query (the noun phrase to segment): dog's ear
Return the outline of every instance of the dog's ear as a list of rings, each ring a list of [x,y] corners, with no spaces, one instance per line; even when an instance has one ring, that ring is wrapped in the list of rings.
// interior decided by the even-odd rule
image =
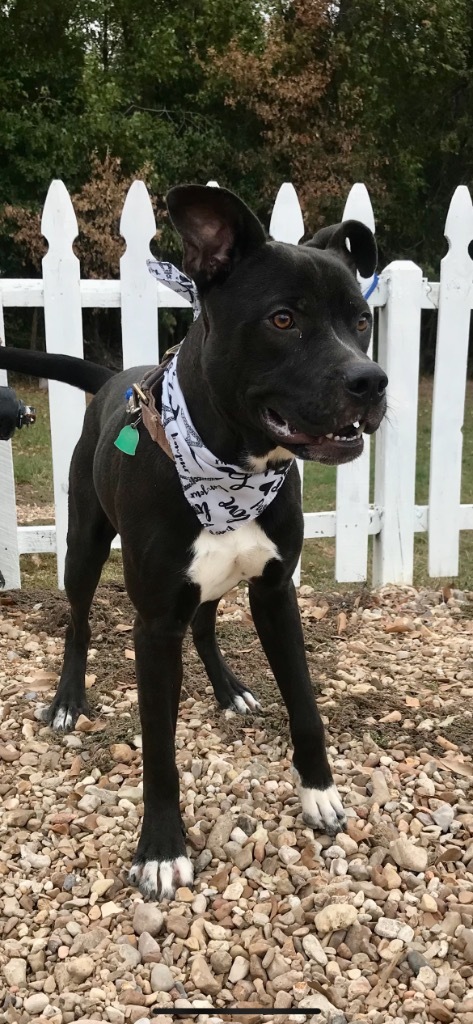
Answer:
[[[183,269],[195,282],[199,290],[203,290],[217,279],[230,273],[235,264],[266,241],[264,229],[256,217],[238,197],[224,188],[195,185],[181,185],[171,189],[166,198],[168,210],[172,221],[182,240],[184,250]]]
[[[377,248],[374,236],[370,229],[358,220],[348,220],[342,223],[330,226],[319,230],[310,241],[304,244],[309,246],[334,252],[345,262],[354,274],[358,271],[362,277],[369,278],[374,274],[377,263]]]

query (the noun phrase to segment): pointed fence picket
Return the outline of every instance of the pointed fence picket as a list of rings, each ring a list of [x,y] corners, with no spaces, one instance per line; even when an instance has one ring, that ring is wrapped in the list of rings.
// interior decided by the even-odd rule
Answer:
[[[473,206],[467,186],[459,186],[454,193],[446,220],[445,235],[449,244],[448,252],[441,262],[438,323],[433,398],[430,470],[429,515],[429,574],[433,576],[454,576],[458,574],[463,428],[470,323],[473,298],[473,263],[469,256],[468,247],[473,238]]]
[[[276,241],[289,243],[297,245],[304,233],[304,222],[298,197],[294,186],[290,183],[283,183],[278,192],[274,205],[270,222],[270,234]],[[301,557],[296,567],[293,577],[295,586],[299,586],[301,578]],[[302,460],[296,460],[301,482],[301,494],[303,498],[304,466]]]
[[[421,310],[422,306],[422,272],[412,261],[395,261],[388,266],[384,273],[388,288],[388,301],[379,314],[378,359],[388,376],[388,414],[383,421],[376,436],[375,477],[375,503],[382,511],[382,529],[375,537],[373,552],[373,580],[375,585],[386,582],[411,583],[413,578],[414,535],[415,529],[415,482]]]
[[[336,503],[336,542],[335,575],[337,582],[364,581],[367,576],[370,469],[370,440],[365,434],[363,454],[354,462],[337,468]],[[350,192],[344,210],[342,220],[356,219],[362,222],[374,233],[375,229],[375,219],[368,191],[363,183],[355,183]],[[360,279],[361,290],[366,291],[370,282]],[[371,341],[368,354],[372,357],[373,341]],[[373,299],[369,306],[373,311]]]
[[[120,260],[121,297],[122,349],[124,368],[159,363],[158,319],[156,297],[156,280],[149,274],[145,259],[152,256],[148,246],[156,233],[156,224],[150,197],[144,182],[135,180],[129,189],[123,209],[120,224],[120,231],[126,242],[126,250]]]
[[[469,329],[473,295],[473,263],[467,252],[473,237],[473,210],[468,190],[463,186],[455,192],[445,226],[450,250],[442,261],[440,284],[423,280],[420,269],[408,261],[397,261],[386,268],[369,300],[372,307],[379,307],[378,359],[389,375],[388,416],[376,437],[374,505],[369,503],[369,451],[359,461],[337,471],[337,510],[304,514],[304,537],[336,537],[336,575],[339,580],[356,581],[366,577],[367,535],[373,536],[373,582],[410,583],[413,575],[413,544],[415,532],[429,532],[429,573],[452,577],[458,570],[459,529],[473,530],[473,505],[460,505],[463,418]],[[125,365],[156,362],[158,351],[158,307],[189,307],[186,299],[150,277],[145,264],[156,227],[150,199],[143,182],[134,182],[123,208],[121,228],[127,247],[121,261],[121,280],[79,280],[79,264],[72,247],[77,234],[77,223],[70,198],[62,182],[52,182],[45,205],[41,227],[50,247],[43,261],[43,280],[0,280],[0,343],[4,340],[2,307],[44,307],[47,351],[82,356],[82,308],[122,308],[123,352]],[[66,542],[68,470],[73,448],[80,433],[85,406],[85,396],[67,385],[49,383],[56,525],[17,527],[10,444],[0,443],[0,567],[11,588],[20,583],[18,553],[58,552],[58,585],[62,586]],[[415,506],[415,472],[420,320],[421,308],[439,311],[432,425],[430,505]],[[287,182],[278,193],[271,220],[271,233],[276,239],[297,244],[305,228],[294,187]],[[360,219],[373,229],[374,218],[366,188],[357,183],[348,198],[343,217]]]
[[[0,568],[6,589],[16,589],[20,587],[20,571],[14,476],[11,442],[0,442]],[[2,297],[0,293],[0,346],[5,343],[5,336]],[[6,386],[8,382],[6,372],[0,369],[0,386]]]
[[[47,352],[61,354],[66,348],[69,355],[83,358],[83,340],[79,261],[73,251],[73,244],[78,234],[77,221],[69,194],[61,181],[53,181],[48,192],[42,216],[41,229],[49,247],[43,260],[44,310]],[[80,435],[85,408],[85,394],[69,385],[51,381],[49,385],[49,404],[53,461],[53,477],[59,588],[63,586],[68,514],[68,481],[71,456]]]

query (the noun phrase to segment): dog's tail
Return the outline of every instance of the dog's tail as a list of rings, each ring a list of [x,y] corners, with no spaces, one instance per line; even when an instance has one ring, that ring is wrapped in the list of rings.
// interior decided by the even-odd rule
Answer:
[[[115,375],[115,371],[86,360],[75,357],[26,350],[0,345],[0,368],[10,370],[24,374],[64,382],[91,394],[96,394],[107,381]]]

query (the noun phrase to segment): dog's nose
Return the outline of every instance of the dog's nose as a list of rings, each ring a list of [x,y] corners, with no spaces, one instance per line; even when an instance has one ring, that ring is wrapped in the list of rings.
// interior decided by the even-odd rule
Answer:
[[[375,363],[367,364],[356,364],[348,369],[345,374],[345,386],[350,395],[366,403],[374,404],[378,403],[385,394],[386,389],[388,382],[388,378],[382,369]]]

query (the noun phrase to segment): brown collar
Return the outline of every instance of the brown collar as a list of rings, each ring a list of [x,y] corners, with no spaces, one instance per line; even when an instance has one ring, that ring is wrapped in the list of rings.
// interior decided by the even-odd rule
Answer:
[[[148,372],[138,386],[134,383],[133,388],[135,403],[140,410],[143,424],[148,431],[153,441],[157,443],[169,458],[174,461],[174,457],[165,433],[160,412],[156,409],[154,388],[161,383],[166,367],[181,346],[177,345],[167,350],[159,366]]]

